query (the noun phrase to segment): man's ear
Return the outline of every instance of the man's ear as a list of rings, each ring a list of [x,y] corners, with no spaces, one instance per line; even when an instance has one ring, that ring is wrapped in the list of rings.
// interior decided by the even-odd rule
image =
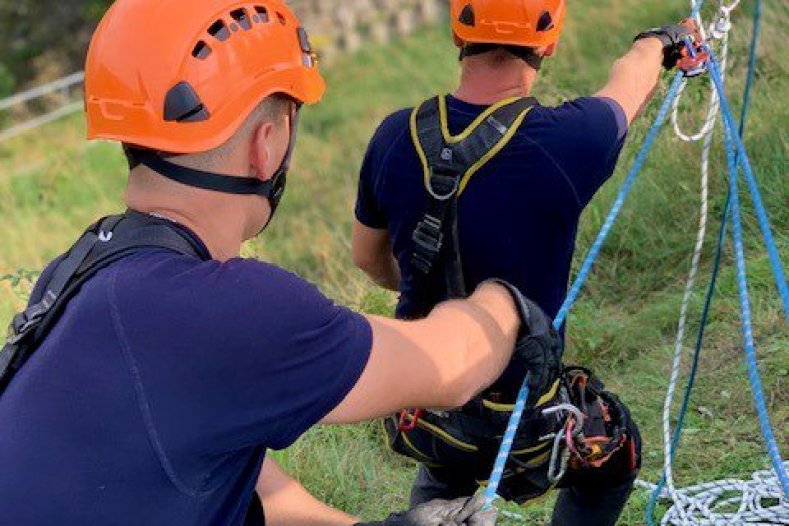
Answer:
[[[267,169],[272,156],[273,137],[275,129],[274,123],[268,122],[263,122],[257,127],[252,135],[250,147],[250,170],[253,176],[263,181],[267,181],[274,175],[272,171]]]
[[[550,57],[554,55],[556,51],[558,43],[553,43],[545,49],[545,51],[543,55],[545,57]]]

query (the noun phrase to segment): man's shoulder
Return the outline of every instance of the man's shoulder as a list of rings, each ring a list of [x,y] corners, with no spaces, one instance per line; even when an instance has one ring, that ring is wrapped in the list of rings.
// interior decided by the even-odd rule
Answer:
[[[377,145],[385,145],[390,146],[405,135],[410,126],[410,118],[413,108],[404,108],[390,114],[382,120],[377,128],[372,140],[372,144]]]
[[[269,306],[274,309],[300,303],[303,308],[306,302],[323,301],[323,297],[315,286],[293,273],[269,263],[253,259],[236,258],[224,262],[199,260],[160,250],[142,252],[120,263],[117,269],[113,287],[131,304],[144,304],[154,302],[174,308],[200,308],[210,305],[216,308],[254,304],[260,306]]]
[[[602,129],[615,130],[617,138],[622,139],[627,131],[627,120],[623,109],[617,102],[612,99],[601,97],[582,97],[566,101],[556,106],[538,106],[535,112],[536,118],[532,122],[536,124],[560,126],[559,130],[569,135],[588,134],[598,133]]]

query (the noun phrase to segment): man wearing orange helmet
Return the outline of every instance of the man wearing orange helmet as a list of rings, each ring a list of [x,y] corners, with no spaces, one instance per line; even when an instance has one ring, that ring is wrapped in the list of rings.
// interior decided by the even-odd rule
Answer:
[[[538,346],[513,348],[517,337],[528,338],[543,320],[513,286],[492,281],[481,284],[469,299],[440,304],[424,320],[409,322],[366,317],[334,304],[301,278],[263,262],[238,258],[241,245],[268,225],[283,194],[300,104],[317,102],[325,89],[305,31],[282,0],[118,0],[105,15],[92,41],[86,67],[86,104],[89,137],[123,142],[132,168],[125,199],[129,212],[97,221],[66,253],[48,266],[37,284],[27,308],[13,319],[6,343],[0,351],[0,495],[3,525],[218,525],[263,524],[261,497],[271,525],[351,525],[359,521],[317,501],[266,458],[266,450],[287,448],[314,424],[356,422],[382,416],[404,406],[457,407],[494,381],[510,362],[528,366],[544,350]],[[480,501],[466,498],[452,502],[433,502],[380,523],[388,526],[492,525],[496,512],[480,512]],[[396,367],[404,359],[414,368],[405,379]]]
[[[585,207],[613,172],[630,124],[649,100],[659,80],[661,66],[675,67],[687,38],[697,38],[692,26],[681,24],[651,30],[638,36],[631,50],[614,65],[608,84],[594,96],[579,98],[555,108],[543,107],[529,96],[544,59],[555,53],[566,16],[566,0],[451,0],[451,18],[455,42],[461,51],[462,78],[455,94],[432,98],[415,108],[397,112],[383,122],[371,142],[361,171],[353,243],[353,261],[381,286],[401,293],[396,315],[402,319],[421,319],[443,300],[463,297],[484,279],[503,276],[554,318],[566,295],[579,219]],[[531,363],[530,398],[498,493],[506,499],[525,504],[557,486],[562,489],[554,512],[553,525],[614,525],[625,506],[640,466],[640,436],[626,408],[589,370],[561,366],[561,348],[542,363]],[[412,494],[412,504],[472,494],[489,473],[525,372],[523,368],[512,364],[493,386],[458,411],[405,410],[384,420],[393,449],[422,463]]]

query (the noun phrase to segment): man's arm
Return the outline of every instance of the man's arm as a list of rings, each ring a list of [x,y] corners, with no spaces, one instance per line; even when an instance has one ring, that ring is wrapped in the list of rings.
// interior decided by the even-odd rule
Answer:
[[[703,40],[697,23],[690,18],[679,23],[651,29],[638,35],[630,51],[614,64],[608,83],[596,96],[606,97],[616,100],[625,111],[629,124],[638,116],[655,91],[662,67],[668,70],[674,69],[683,55],[683,51],[689,41],[696,45]]]
[[[617,61],[613,65],[607,85],[595,95],[610,98],[619,103],[624,110],[629,124],[633,122],[650,100],[657,86],[662,67],[664,52],[664,46],[658,38],[646,38],[635,42],[629,52]]]
[[[352,526],[360,521],[317,500],[299,483],[287,475],[276,463],[273,459],[267,457],[259,477],[256,489],[262,501],[268,526]]]
[[[356,220],[353,225],[352,242],[352,258],[355,265],[363,271],[379,286],[395,292],[399,290],[401,277],[399,267],[392,250],[391,240],[387,230],[383,229],[373,229]]]
[[[424,320],[408,322],[369,317],[373,330],[373,348],[369,362],[359,381],[344,401],[324,419],[323,423],[351,423],[383,416],[407,407],[455,408],[463,405],[497,379],[502,373],[510,360],[521,321],[510,293],[499,285],[488,283],[481,286],[469,300],[448,302],[439,306]]]
[[[362,522],[315,499],[303,486],[283,472],[273,460],[267,458],[259,476],[256,490],[261,498],[268,526],[435,526],[446,524],[465,524],[483,526],[492,526],[496,524],[497,513],[495,509],[483,510],[484,500],[481,493],[472,499],[460,499],[453,501],[434,500],[404,513],[393,514],[387,520],[376,522]]]

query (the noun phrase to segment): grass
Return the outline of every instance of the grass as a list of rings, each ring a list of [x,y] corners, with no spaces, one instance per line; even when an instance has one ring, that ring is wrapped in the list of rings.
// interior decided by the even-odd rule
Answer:
[[[667,131],[662,135],[609,240],[570,321],[569,361],[591,365],[631,406],[646,435],[644,479],[656,480],[661,463],[660,418],[677,316],[697,223],[699,146],[682,143]],[[342,58],[327,73],[330,88],[324,103],[307,111],[289,192],[279,217],[266,236],[248,246],[244,253],[280,264],[319,284],[330,297],[368,312],[390,314],[396,298],[375,288],[350,264],[348,241],[357,174],[366,143],[379,121],[394,109],[413,104],[437,91],[452,90],[457,73],[455,53],[445,28],[433,28],[388,47],[371,46],[356,55]],[[7,280],[0,285],[0,320],[5,320],[22,305],[29,275],[17,271],[37,269],[66,248],[95,217],[117,211],[124,184],[124,162],[117,147],[106,143],[84,146],[82,119],[74,116],[0,148],[0,273],[20,277],[15,287]],[[704,352],[700,376],[676,466],[680,484],[748,474],[768,465],[752,404],[742,358],[736,286],[729,243]],[[377,424],[352,427],[315,429],[289,450],[278,454],[283,464],[321,498],[366,517],[377,517],[404,506],[414,466],[386,451]],[[685,1],[601,0],[574,4],[558,58],[548,64],[536,92],[544,104],[590,93],[604,83],[608,67],[638,30],[686,15]],[[789,15],[779,3],[768,3],[747,143],[783,260],[789,262],[789,183],[786,179],[787,135],[779,123],[787,121],[787,70],[779,54]],[[761,369],[774,427],[785,455],[789,436],[789,337],[749,200],[743,196],[748,267]],[[627,168],[631,165],[656,104],[633,130],[614,180],[600,194],[583,218],[578,251],[581,256],[599,229]],[[729,88],[733,100],[742,89],[752,2],[745,2],[735,18]],[[689,128],[699,123],[705,111],[706,83],[699,79],[689,90],[681,118]],[[719,142],[712,167],[713,218],[720,216],[725,194],[725,166]],[[621,522],[627,525],[641,524],[647,495],[637,490]],[[525,511],[536,524],[548,520],[551,500]],[[708,276],[716,227],[711,229],[702,276]],[[693,304],[690,333],[696,329],[703,280]]]

